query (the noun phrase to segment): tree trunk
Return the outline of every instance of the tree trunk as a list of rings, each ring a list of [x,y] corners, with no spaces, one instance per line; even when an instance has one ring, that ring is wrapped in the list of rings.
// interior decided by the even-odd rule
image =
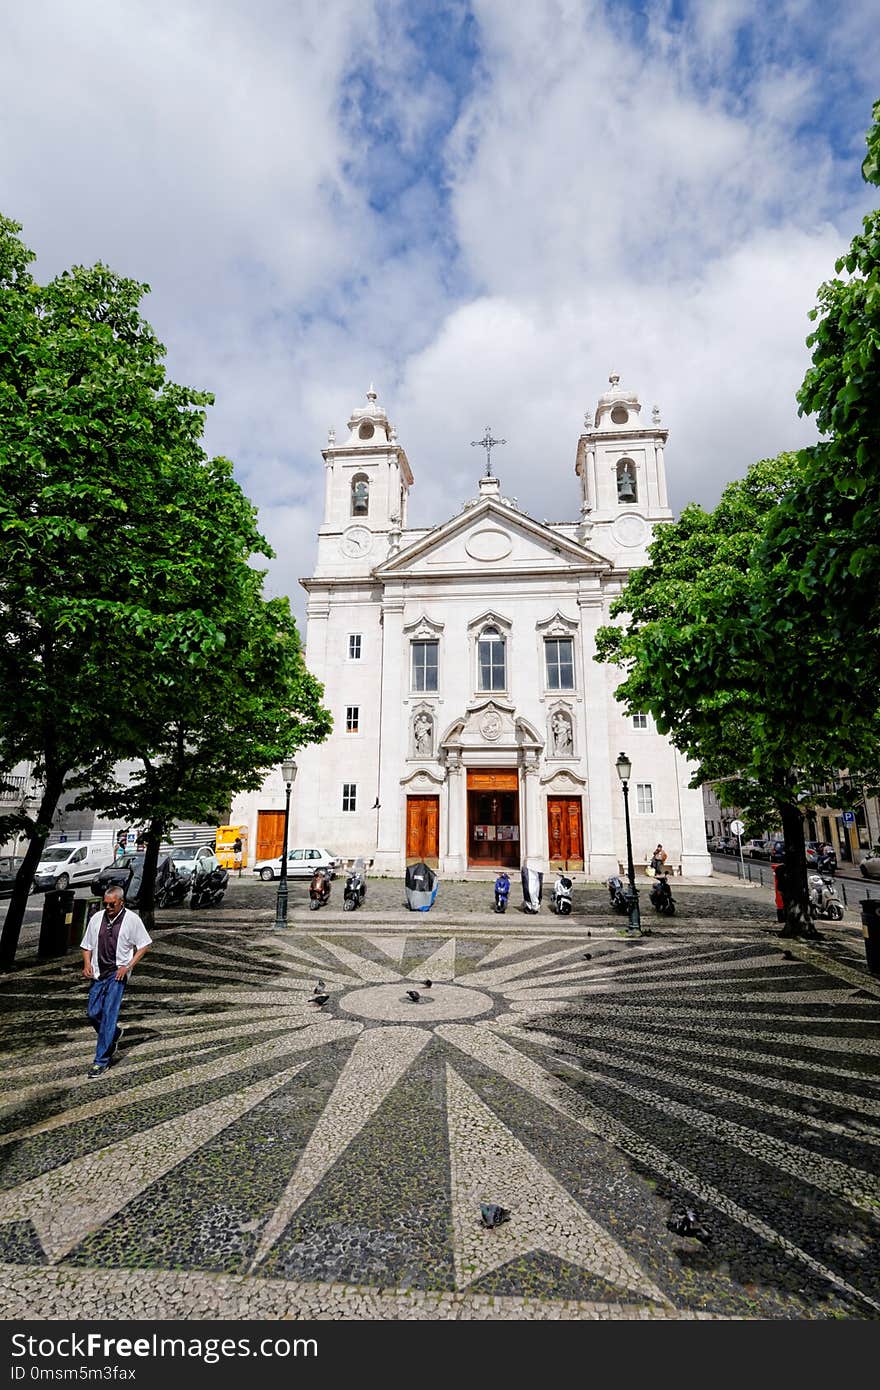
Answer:
[[[19,941],[21,929],[34,874],[50,831],[52,821],[63,787],[65,774],[61,772],[46,782],[33,834],[18,872],[0,937],[0,971],[9,971],[13,966]]]
[[[809,912],[809,899],[803,817],[799,806],[793,802],[781,802],[776,806],[780,813],[785,844],[785,886],[783,892],[785,907],[785,921],[779,936],[787,938],[818,936]]]
[[[142,882],[139,898],[139,913],[149,931],[155,927],[155,880],[161,842],[165,827],[164,818],[156,818],[150,822],[145,835],[146,846]]]

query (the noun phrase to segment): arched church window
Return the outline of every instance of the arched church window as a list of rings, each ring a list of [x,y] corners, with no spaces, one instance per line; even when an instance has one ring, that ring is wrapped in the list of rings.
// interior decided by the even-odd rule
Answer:
[[[369,480],[365,474],[356,474],[352,480],[351,489],[351,516],[366,517],[369,512]]]
[[[619,461],[617,465],[617,483],[618,501],[625,503],[636,503],[638,499],[638,493],[635,466],[631,459],[625,458]]]

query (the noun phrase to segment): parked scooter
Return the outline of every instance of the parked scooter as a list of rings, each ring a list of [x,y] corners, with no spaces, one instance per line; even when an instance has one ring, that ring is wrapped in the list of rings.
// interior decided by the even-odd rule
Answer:
[[[619,876],[613,875],[608,878],[607,883],[612,908],[617,912],[625,915],[629,915],[629,897],[628,890]]]
[[[536,914],[539,910],[542,897],[543,873],[524,864],[521,869],[521,876],[523,896],[523,910],[528,913]]]
[[[813,874],[808,879],[810,917],[840,922],[844,916],[844,909],[837,895],[832,878],[827,874]]]
[[[203,870],[197,869],[191,876],[190,908],[217,906],[222,901],[228,885],[229,873],[214,859],[213,866]]]
[[[163,863],[160,862],[155,892],[155,908],[175,906],[184,902],[191,889],[191,876],[187,873],[178,872],[174,861],[168,856]]]
[[[494,907],[495,913],[504,913],[507,907],[511,884],[509,876],[504,870],[498,874],[495,881],[494,888],[495,898]]]
[[[331,892],[331,879],[327,868],[319,867],[314,872],[309,886],[310,910],[317,910],[329,901]]]
[[[359,856],[355,861],[353,867],[346,880],[344,888],[343,911],[353,911],[363,904],[367,892],[365,860]]]
[[[572,888],[572,879],[560,871],[557,875],[553,887],[550,906],[558,915],[570,915],[572,908],[571,896]]]
[[[676,910],[667,874],[655,871],[649,895],[651,903],[655,910],[664,915],[673,916]]]
[[[838,866],[837,857],[835,853],[829,846],[826,846],[818,853],[816,865],[817,873],[823,876],[827,875],[832,876],[836,873]]]

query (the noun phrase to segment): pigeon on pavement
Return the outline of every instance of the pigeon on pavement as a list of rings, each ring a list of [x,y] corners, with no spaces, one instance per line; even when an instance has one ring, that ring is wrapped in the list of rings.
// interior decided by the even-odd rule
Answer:
[[[407,996],[413,1003],[418,1003],[421,997],[419,991],[412,989],[406,991]]]
[[[681,1212],[672,1213],[666,1227],[678,1235],[691,1237],[707,1243],[710,1239],[708,1231],[700,1222],[696,1213],[693,1209],[688,1208]]]
[[[498,1204],[494,1203],[481,1203],[481,1219],[484,1226],[488,1228],[492,1228],[497,1226],[510,1219],[511,1214],[509,1210]]]
[[[327,1003],[330,997],[329,993],[316,993],[312,998],[312,1002],[320,1006],[322,1006]]]
[[[424,988],[429,989],[432,987],[432,979],[427,979],[422,982]]]

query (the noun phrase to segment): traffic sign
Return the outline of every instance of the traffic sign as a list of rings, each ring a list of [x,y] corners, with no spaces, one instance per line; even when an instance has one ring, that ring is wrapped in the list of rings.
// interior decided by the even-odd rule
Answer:
[[[842,812],[842,817],[844,824],[849,825],[855,824],[856,817],[854,812],[850,810],[846,810]]]
[[[136,831],[129,830],[126,835],[126,843],[129,845],[135,845],[137,841],[137,835]]]
[[[730,823],[730,832],[739,837],[744,833],[745,825],[741,820],[737,819]]]

